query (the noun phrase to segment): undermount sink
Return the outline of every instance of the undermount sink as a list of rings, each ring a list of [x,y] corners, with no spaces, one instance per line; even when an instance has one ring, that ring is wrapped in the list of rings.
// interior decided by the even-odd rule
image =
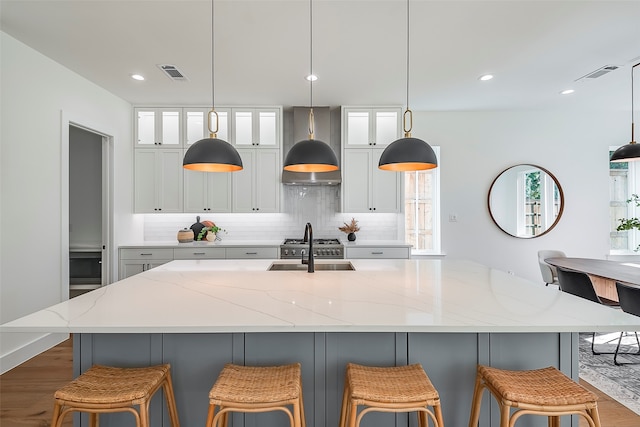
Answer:
[[[315,271],[354,271],[355,269],[351,262],[341,262],[339,263],[315,263],[314,266]],[[267,271],[308,271],[308,265],[299,263],[277,263],[273,262],[269,267]]]

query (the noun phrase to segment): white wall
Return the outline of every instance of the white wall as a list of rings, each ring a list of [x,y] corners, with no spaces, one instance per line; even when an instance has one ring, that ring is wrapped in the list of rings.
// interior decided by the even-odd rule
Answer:
[[[542,283],[537,261],[537,251],[541,249],[557,249],[566,252],[567,256],[605,258],[609,251],[609,211],[608,146],[625,144],[629,139],[629,113],[622,111],[529,111],[521,112],[414,113],[413,135],[441,147],[442,250],[450,257],[470,259]],[[558,224],[549,234],[533,239],[518,239],[503,233],[491,220],[487,207],[487,196],[492,180],[507,167],[521,163],[530,163],[544,167],[556,176],[564,190],[565,206],[563,215]],[[450,213],[457,214],[457,222],[447,222]]]
[[[113,207],[114,211],[115,247],[125,236],[134,232],[132,210],[131,122],[132,110],[129,104],[0,31],[1,102],[0,181],[0,324],[59,302],[68,298],[61,285],[63,281],[63,220],[62,157],[64,150],[63,135],[68,135],[61,126],[63,116],[95,130],[109,133],[113,138],[115,163]],[[47,343],[40,340],[41,334],[2,333],[0,337],[1,373],[53,343],[51,337]]]

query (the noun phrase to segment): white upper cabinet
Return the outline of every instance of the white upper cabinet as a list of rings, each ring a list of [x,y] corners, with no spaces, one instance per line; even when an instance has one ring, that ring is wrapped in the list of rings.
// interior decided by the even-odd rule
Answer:
[[[281,154],[279,149],[260,149],[242,148],[237,150],[242,158],[244,169],[232,174],[233,184],[233,212],[272,213],[279,212],[280,207],[281,167]]]
[[[159,149],[157,150],[135,150],[135,201],[135,213],[178,213],[183,211],[183,170],[182,165],[183,149]]]
[[[401,205],[403,174],[395,172],[379,170],[378,165],[380,157],[386,146],[399,138],[401,134],[401,107],[342,107],[342,128],[343,142],[342,149],[343,169],[342,196],[342,211],[352,213],[368,212],[373,213],[396,213],[401,212]]]
[[[280,146],[281,133],[282,111],[281,107],[271,107],[267,108],[231,108],[232,124],[232,140],[235,145],[239,147],[255,147],[274,148]]]
[[[184,145],[187,147],[200,140],[205,138],[209,138],[210,130],[209,132],[208,118],[211,108],[184,108],[183,112],[185,123]],[[230,143],[229,121],[230,123],[231,110],[227,108],[214,108],[217,115],[217,138]],[[211,129],[216,131],[216,115],[211,113]]]
[[[350,149],[344,150],[343,195],[343,211],[351,213],[400,213],[400,189],[402,177],[400,173],[379,170],[378,164],[383,148],[376,148],[368,150]]]
[[[231,212],[232,189],[231,180],[232,182],[231,173],[212,173],[184,169],[184,211],[193,213],[202,212]]]
[[[135,148],[157,148],[161,146],[167,148],[182,147],[182,108],[135,108]]]
[[[398,139],[401,129],[402,107],[380,107],[372,108],[350,107],[342,107],[343,139],[343,146],[350,148],[370,148],[374,146],[383,147]]]

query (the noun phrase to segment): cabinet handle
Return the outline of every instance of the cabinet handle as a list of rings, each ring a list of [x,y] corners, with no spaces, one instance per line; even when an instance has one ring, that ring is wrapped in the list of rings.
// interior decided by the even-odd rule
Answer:
[[[381,251],[372,251],[371,254],[374,255],[381,255],[384,253]]]
[[[193,255],[205,255],[205,253],[203,252],[194,252]]]
[[[151,253],[140,253],[141,256],[150,256],[154,254]]]
[[[257,252],[245,252],[246,255],[257,255]]]

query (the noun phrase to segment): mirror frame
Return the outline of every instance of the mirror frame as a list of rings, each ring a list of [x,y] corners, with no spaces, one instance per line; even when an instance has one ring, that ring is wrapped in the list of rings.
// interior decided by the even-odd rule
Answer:
[[[563,189],[555,175],[546,169],[538,165],[526,163],[521,163],[509,167],[501,171],[493,180],[489,189],[487,197],[487,205],[490,217],[496,226],[505,233],[513,237],[524,239],[531,239],[543,236],[551,231],[557,225],[561,218],[564,210],[565,200]],[[529,166],[540,170],[548,175],[554,182],[558,190],[561,203],[556,219],[548,228],[538,235],[530,236],[521,236],[515,235],[503,228],[496,219],[491,209],[491,194],[495,184],[503,174],[512,169],[520,166]]]

